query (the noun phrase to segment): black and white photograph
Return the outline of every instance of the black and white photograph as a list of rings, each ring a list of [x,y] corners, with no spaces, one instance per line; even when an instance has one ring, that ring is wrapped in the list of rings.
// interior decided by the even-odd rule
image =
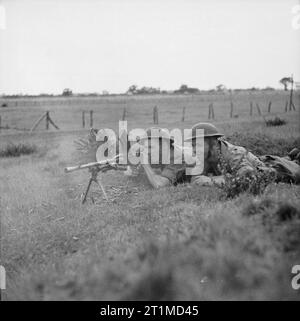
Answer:
[[[0,310],[5,301],[97,301],[96,318],[133,319],[143,315],[149,318],[175,316],[200,318],[203,301],[300,301],[300,0],[0,0]]]

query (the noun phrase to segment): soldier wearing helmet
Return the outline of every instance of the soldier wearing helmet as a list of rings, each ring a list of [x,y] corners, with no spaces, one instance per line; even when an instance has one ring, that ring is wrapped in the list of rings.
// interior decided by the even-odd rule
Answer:
[[[237,170],[238,175],[244,175],[257,169],[264,170],[273,170],[269,168],[253,154],[242,147],[233,145],[223,139],[222,140],[223,134],[219,132],[217,128],[213,124],[207,123],[197,123],[192,128],[192,134],[184,140],[191,143],[194,151],[196,147],[197,138],[204,138],[204,145],[203,154],[204,164],[202,174],[192,175],[186,175],[187,164],[175,164],[171,162],[169,165],[164,166],[160,174],[154,174],[150,165],[143,165],[148,178],[152,186],[156,188],[173,184],[177,184],[178,182],[185,181],[200,185],[211,185],[215,184],[220,185],[224,184],[224,178],[221,174],[219,168],[220,154],[224,160]],[[201,135],[197,133],[201,131]]]
[[[272,171],[272,169],[268,168],[260,159],[243,147],[234,145],[226,141],[222,138],[224,135],[218,131],[218,130],[213,124],[207,123],[198,123],[192,127],[192,135],[185,140],[192,141],[193,147],[198,136],[196,134],[198,128],[204,130],[204,172],[200,175],[191,177],[191,182],[202,185],[211,185],[214,183],[220,185],[224,184],[224,178],[221,174],[219,169],[220,155],[224,161],[237,171],[238,176],[242,176],[253,172],[256,170],[263,170]]]
[[[141,164],[151,185],[155,188],[163,187],[175,182],[171,182],[168,176],[169,168],[173,168],[171,167],[174,166],[174,141],[170,135],[168,131],[157,127],[153,127],[146,130],[147,136],[140,139],[140,144],[145,145],[147,140],[147,149],[145,149],[141,152],[147,153],[148,161]],[[180,164],[175,166],[177,171],[185,169],[184,164]],[[156,155],[155,159],[152,158]],[[166,159],[169,162],[165,162]]]

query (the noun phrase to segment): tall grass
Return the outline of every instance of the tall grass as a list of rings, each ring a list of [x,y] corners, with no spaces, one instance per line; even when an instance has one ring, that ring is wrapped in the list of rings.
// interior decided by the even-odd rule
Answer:
[[[22,155],[27,155],[35,153],[37,151],[37,147],[35,145],[26,143],[14,143],[10,142],[5,146],[0,149],[0,157],[18,157]]]
[[[47,137],[47,148],[44,157],[0,158],[0,201],[2,262],[7,272],[7,289],[4,293],[4,299],[11,300],[101,300],[140,299],[225,300],[268,299],[281,300],[290,299],[299,300],[299,292],[291,288],[291,267],[300,262],[299,186],[271,183],[255,196],[245,190],[232,199],[224,199],[222,190],[212,187],[185,185],[172,186],[158,190],[153,190],[143,176],[129,179],[117,172],[106,173],[101,177],[111,201],[107,203],[96,186],[92,186],[90,197],[84,207],[80,203],[80,196],[86,185],[89,177],[87,172],[81,171],[71,175],[63,173],[63,167],[74,162],[72,142],[78,136],[70,135],[59,137],[53,143],[47,134],[38,138],[44,141]],[[273,135],[274,128],[266,128],[267,132],[261,133],[256,128],[257,123],[250,122],[246,124],[223,124],[232,142],[265,153],[284,154],[297,140],[297,133],[294,129],[291,136],[286,135],[284,126],[276,128],[277,132]],[[40,151],[40,143],[36,143]]]

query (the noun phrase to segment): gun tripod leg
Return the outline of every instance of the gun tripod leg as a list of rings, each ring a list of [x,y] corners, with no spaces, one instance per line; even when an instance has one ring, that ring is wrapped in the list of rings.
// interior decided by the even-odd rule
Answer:
[[[87,188],[85,192],[82,200],[82,204],[84,204],[86,201],[89,190],[91,185],[92,181],[94,181],[94,179],[95,178],[91,177],[88,184]]]
[[[95,181],[98,185],[102,191],[107,202],[109,202],[109,199],[107,195],[103,185],[102,185],[101,181],[98,181],[100,180],[96,178]]]
[[[84,204],[86,201],[88,193],[90,189],[91,185],[93,181],[99,186],[101,190],[104,195],[104,196],[108,203],[109,201],[109,199],[104,188],[104,187],[99,179],[98,177],[97,179],[97,173],[96,171],[92,171],[92,174],[88,184],[87,188],[85,192],[82,200],[82,204]]]

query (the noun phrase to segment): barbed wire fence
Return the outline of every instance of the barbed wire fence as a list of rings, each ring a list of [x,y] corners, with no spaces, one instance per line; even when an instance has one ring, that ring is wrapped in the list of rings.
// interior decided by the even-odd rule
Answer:
[[[45,99],[33,98],[9,100],[0,103],[0,133],[7,129],[12,129],[31,132],[42,129],[49,130],[51,126],[57,130],[64,129],[63,125],[64,121],[60,116],[54,121],[50,113],[58,115],[60,111],[59,106],[70,106],[70,113],[77,114],[76,118],[77,120],[73,127],[79,129],[91,128],[95,125],[94,116],[101,116],[105,111],[97,109],[99,102],[99,98],[87,98],[74,97],[70,98],[51,98]],[[214,121],[222,116],[222,119],[226,118],[231,119],[238,118],[242,115],[253,117],[257,116],[262,117],[265,121],[265,116],[282,113],[287,113],[296,111],[296,107],[294,101],[294,96],[300,96],[299,86],[296,82],[296,91],[291,91],[288,96],[284,95],[281,102],[281,109],[278,105],[278,101],[274,103],[270,97],[264,98],[266,106],[262,106],[261,97],[260,101],[253,95],[249,94],[248,104],[249,112],[246,111],[245,107],[241,110],[238,101],[235,101],[234,97],[230,92],[229,99],[225,99],[222,103],[222,110],[215,108],[215,102],[211,98],[207,105],[207,117],[204,116],[205,111],[205,107],[201,106],[201,119],[210,121]],[[31,126],[28,127],[28,121],[26,122],[27,127],[18,126],[18,120],[13,121],[9,118],[19,118],[17,117],[10,117],[10,110],[18,106],[18,111],[26,111],[26,109],[22,110],[23,107],[27,107],[32,108],[34,114],[41,113],[37,116],[32,117]],[[147,115],[151,116],[153,125],[159,125],[161,116],[165,114],[163,109],[161,112],[159,104],[155,104],[151,110],[147,109]],[[178,122],[185,123],[188,119],[189,111],[189,107],[184,105],[175,108],[177,109],[173,112],[178,114]],[[131,107],[126,105],[115,112],[120,114],[119,119],[124,121],[134,118],[129,111]],[[79,106],[84,106],[89,105],[90,110],[80,110]],[[111,102],[113,98],[108,98],[106,102]],[[57,109],[50,110],[53,105]],[[42,108],[35,111],[37,106]],[[78,107],[73,111],[71,107]],[[49,110],[42,111],[45,108],[49,108]],[[194,106],[194,112],[198,106]],[[96,109],[92,109],[94,104]],[[276,103],[277,107],[273,108]],[[62,126],[59,125],[61,120]]]

